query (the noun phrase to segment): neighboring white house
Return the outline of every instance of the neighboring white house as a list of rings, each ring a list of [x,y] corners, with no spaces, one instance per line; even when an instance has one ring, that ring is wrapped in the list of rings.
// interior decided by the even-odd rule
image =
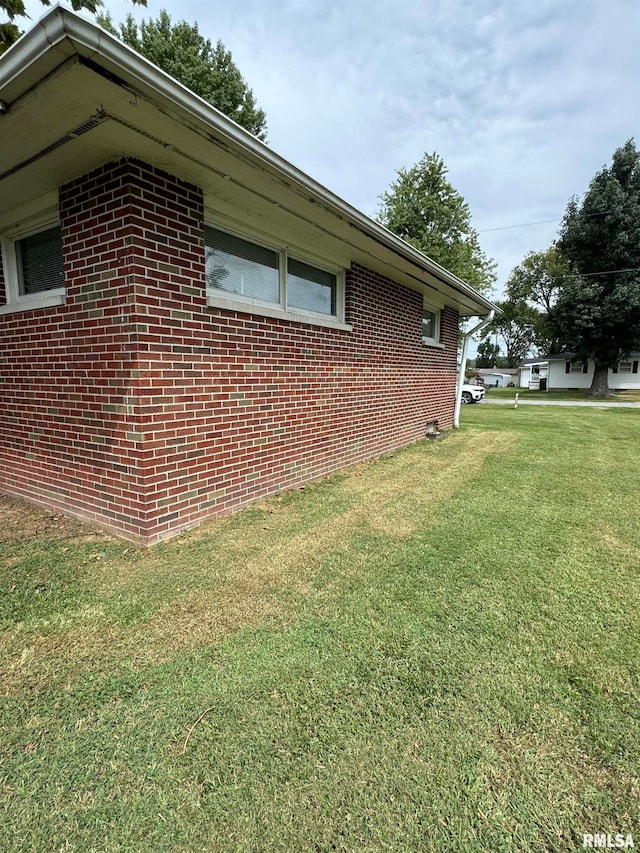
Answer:
[[[510,385],[517,385],[519,377],[520,369],[515,369],[499,368],[493,369],[481,368],[476,371],[482,379],[486,387],[507,387]]]
[[[564,353],[541,359],[528,359],[521,364],[520,387],[536,390],[553,389],[588,389],[591,385],[594,373],[594,364],[591,360],[587,363],[573,361],[573,353]],[[640,374],[639,369],[640,353],[633,353],[629,358],[622,360],[612,369],[608,370],[608,385],[613,390],[640,390]]]
[[[548,380],[549,362],[546,360],[529,360],[521,363],[521,368],[519,382],[520,387],[532,390],[538,390],[542,387],[545,391]]]

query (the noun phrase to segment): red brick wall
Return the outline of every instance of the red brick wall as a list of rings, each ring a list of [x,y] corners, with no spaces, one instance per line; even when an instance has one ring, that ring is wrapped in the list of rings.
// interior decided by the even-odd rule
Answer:
[[[61,189],[60,207],[65,267],[66,304],[59,307],[0,315],[0,489],[70,513],[92,519],[137,537],[146,523],[145,489],[137,437],[141,420],[133,398],[137,357],[135,309],[139,292],[145,290],[136,283],[145,277],[150,263],[145,242],[147,229],[163,227],[143,197],[142,169],[129,161],[108,165]],[[202,216],[202,194],[193,190],[195,217]],[[165,193],[172,197],[177,191],[166,177]],[[167,240],[171,239],[171,227],[165,223]],[[180,185],[180,192],[191,192]]]
[[[0,317],[3,382],[0,386],[0,485],[7,491],[96,520],[151,543],[203,518],[227,512],[258,498],[423,438],[427,423],[436,420],[442,430],[452,424],[458,314],[445,309],[442,319],[443,349],[425,347],[421,340],[422,296],[355,264],[346,276],[346,320],[354,326],[352,333],[205,307],[202,195],[197,189],[136,161],[106,166],[62,189],[60,199],[65,251],[67,302],[63,307]]]

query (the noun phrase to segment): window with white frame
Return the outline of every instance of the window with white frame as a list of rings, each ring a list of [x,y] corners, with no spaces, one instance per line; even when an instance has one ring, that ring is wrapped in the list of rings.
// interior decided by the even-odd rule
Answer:
[[[422,338],[425,343],[440,343],[440,310],[424,301],[423,304],[422,327]]]
[[[2,255],[7,301],[6,309],[17,310],[60,304],[64,299],[64,272],[61,230],[57,213],[49,213],[8,231],[2,237]]]
[[[211,226],[205,226],[206,277],[208,294],[218,294],[225,299],[250,303],[260,314],[260,305],[265,309],[275,309],[289,315],[301,313],[342,320],[342,274],[324,269],[302,260],[290,256],[286,250],[266,246]]]
[[[573,373],[583,373],[584,371],[584,366],[582,362],[571,362],[571,367],[570,372]]]

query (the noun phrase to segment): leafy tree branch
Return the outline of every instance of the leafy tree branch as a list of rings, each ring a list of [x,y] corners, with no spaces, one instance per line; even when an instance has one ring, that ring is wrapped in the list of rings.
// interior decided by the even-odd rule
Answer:
[[[260,139],[266,141],[267,130],[265,113],[258,107],[254,96],[229,52],[220,40],[215,45],[200,33],[197,24],[190,24],[183,20],[173,24],[168,12],[162,10],[157,19],[142,20],[139,25],[130,14],[117,28],[108,14],[97,16],[98,23],[129,46]]]

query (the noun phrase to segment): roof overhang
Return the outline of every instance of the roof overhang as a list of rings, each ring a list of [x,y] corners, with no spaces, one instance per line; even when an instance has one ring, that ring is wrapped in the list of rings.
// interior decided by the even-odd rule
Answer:
[[[123,156],[137,157],[204,189],[206,205],[218,216],[281,241],[284,235],[291,246],[314,246],[318,254],[344,265],[357,262],[459,311],[462,316],[486,315],[495,306],[464,282],[291,165],[238,125],[98,26],[59,5],[51,10],[0,59],[0,97],[7,109],[0,113],[0,228],[5,227],[14,211],[98,166]]]

